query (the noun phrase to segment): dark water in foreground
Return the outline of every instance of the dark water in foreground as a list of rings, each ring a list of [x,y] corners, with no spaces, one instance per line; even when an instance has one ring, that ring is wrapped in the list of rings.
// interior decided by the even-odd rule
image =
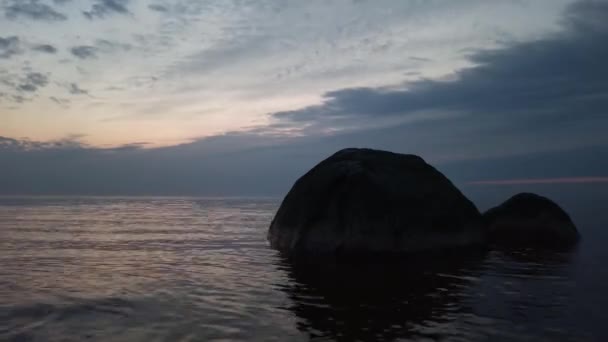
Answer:
[[[0,341],[114,341],[309,340],[457,340],[608,341],[608,283],[608,239],[606,213],[570,210],[584,237],[578,249],[569,253],[492,252],[482,257],[427,263],[417,260],[397,265],[346,266],[314,271],[290,265],[268,248],[265,239],[266,230],[279,200],[166,198],[0,198]]]

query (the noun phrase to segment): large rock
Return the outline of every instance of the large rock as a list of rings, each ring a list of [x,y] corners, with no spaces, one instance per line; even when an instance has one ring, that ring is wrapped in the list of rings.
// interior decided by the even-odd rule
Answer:
[[[307,255],[414,252],[463,246],[481,243],[485,240],[482,217],[475,206],[442,174],[419,157],[369,149],[345,149],[336,153],[317,165],[297,181],[283,201],[271,224],[268,235],[271,246],[290,256],[302,254]]]
[[[519,193],[502,204],[487,211],[484,216],[488,229],[490,239],[496,244],[530,246],[565,246],[572,245],[579,240],[579,234],[569,215],[558,205],[547,198],[531,193]]]

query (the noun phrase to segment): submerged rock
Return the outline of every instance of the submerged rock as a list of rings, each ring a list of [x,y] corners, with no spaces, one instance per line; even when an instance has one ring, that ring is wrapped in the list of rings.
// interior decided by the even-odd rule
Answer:
[[[458,247],[481,243],[485,240],[483,221],[478,209],[442,174],[419,157],[369,149],[346,149],[338,152],[318,164],[296,182],[283,201],[271,224],[268,235],[271,246],[290,256],[298,254],[313,255],[370,253],[374,254],[412,252]]]
[[[580,237],[578,231],[568,214],[558,205],[549,199],[532,193],[519,193],[502,204],[487,211],[484,216],[488,229],[489,237],[493,243],[505,245],[537,246],[564,246],[576,244]]]

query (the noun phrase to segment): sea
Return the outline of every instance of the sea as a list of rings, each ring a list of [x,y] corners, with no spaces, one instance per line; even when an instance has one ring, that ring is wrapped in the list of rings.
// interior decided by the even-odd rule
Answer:
[[[533,189],[556,200],[571,215],[583,238],[575,249],[564,251],[543,251],[531,249],[503,250],[495,248],[475,256],[413,258],[390,262],[375,261],[337,265],[298,265],[286,260],[268,246],[265,234],[282,198],[115,197],[0,197],[0,341],[412,341],[608,341],[608,185],[583,184],[579,185],[544,185]],[[463,190],[484,210],[522,189],[512,186],[469,186]]]

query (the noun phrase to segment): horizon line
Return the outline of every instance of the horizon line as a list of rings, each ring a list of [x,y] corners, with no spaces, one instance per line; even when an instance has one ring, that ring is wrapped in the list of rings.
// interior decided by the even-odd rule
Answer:
[[[569,177],[547,178],[502,179],[500,180],[485,180],[471,181],[465,183],[471,185],[517,185],[540,184],[581,184],[604,183],[608,183],[608,177],[600,177]]]

